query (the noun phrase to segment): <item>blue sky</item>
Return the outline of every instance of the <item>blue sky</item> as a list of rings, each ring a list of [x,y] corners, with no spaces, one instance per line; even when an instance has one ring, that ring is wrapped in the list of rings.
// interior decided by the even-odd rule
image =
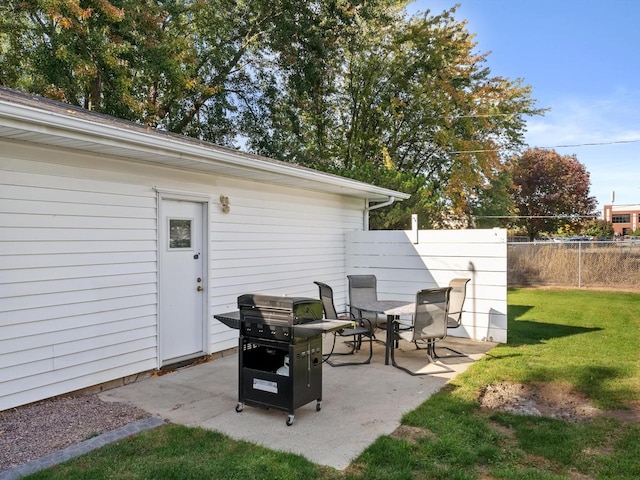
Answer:
[[[526,140],[530,147],[552,147],[561,155],[574,154],[591,175],[591,195],[596,196],[601,213],[603,204],[611,204],[611,192],[615,191],[615,205],[640,204],[640,36],[640,0],[458,0],[416,0],[409,8],[410,12],[430,10],[435,14],[459,4],[456,14],[458,20],[468,20],[467,29],[476,35],[476,52],[491,52],[486,63],[493,75],[513,79],[520,78],[533,88],[533,96],[540,107],[551,109],[543,117],[528,118]]]

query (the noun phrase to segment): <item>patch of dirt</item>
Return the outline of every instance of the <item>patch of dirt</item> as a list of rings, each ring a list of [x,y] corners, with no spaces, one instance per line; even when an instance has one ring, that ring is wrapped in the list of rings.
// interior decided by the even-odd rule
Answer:
[[[436,439],[435,434],[428,430],[423,429],[418,427],[414,427],[405,425],[401,425],[393,431],[390,436],[393,438],[405,440],[411,443],[415,444],[419,439],[423,438],[427,438]]]
[[[583,422],[602,415],[610,416],[622,421],[634,423],[640,423],[640,405],[630,405],[628,410],[601,410],[593,406],[587,397],[573,390],[569,385],[560,383],[534,383],[530,384],[510,383],[499,383],[485,387],[478,398],[481,407],[488,410],[495,410],[518,414],[550,417],[575,422]]]

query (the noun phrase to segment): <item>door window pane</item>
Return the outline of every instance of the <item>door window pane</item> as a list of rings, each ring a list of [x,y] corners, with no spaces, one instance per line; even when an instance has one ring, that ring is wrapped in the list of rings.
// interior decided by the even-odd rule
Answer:
[[[192,221],[189,219],[169,219],[169,249],[178,249],[191,248],[191,242],[192,234],[191,229]]]

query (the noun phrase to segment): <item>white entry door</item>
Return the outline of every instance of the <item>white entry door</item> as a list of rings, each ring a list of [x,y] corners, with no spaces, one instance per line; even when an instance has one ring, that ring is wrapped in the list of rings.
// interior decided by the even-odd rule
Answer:
[[[164,199],[161,206],[160,247],[160,293],[159,340],[161,364],[168,364],[202,355],[205,348],[206,282],[203,268],[206,255],[203,255],[204,233],[203,227],[205,208],[202,203]]]

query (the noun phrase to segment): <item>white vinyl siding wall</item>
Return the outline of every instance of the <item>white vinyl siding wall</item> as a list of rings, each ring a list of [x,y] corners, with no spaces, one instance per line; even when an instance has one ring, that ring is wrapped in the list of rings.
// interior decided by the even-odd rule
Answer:
[[[345,265],[345,232],[362,228],[363,200],[134,163],[118,159],[36,147],[16,142],[0,143],[0,410],[157,368],[157,319],[158,311],[157,190],[195,194],[209,200],[208,354],[237,346],[237,333],[213,319],[213,314],[235,309],[238,294],[258,292],[294,296],[318,296],[313,280],[333,282],[344,297]],[[219,204],[219,195],[229,196],[231,211],[224,215]]]
[[[313,284],[314,280],[333,282],[340,291],[344,291],[345,271],[345,232],[362,228],[363,201],[277,188],[263,188],[259,190],[254,187],[245,189],[224,188],[224,195],[229,197],[231,212],[227,214],[214,213],[217,221],[211,223],[211,275],[212,313],[237,309],[237,297],[244,293],[261,293],[292,296],[318,296],[317,286]],[[211,343],[215,351],[237,346],[236,335],[229,342],[229,329],[214,320],[211,331]],[[214,206],[213,210],[219,212],[219,206]]]
[[[157,273],[156,250],[156,200],[152,191],[142,195],[139,188],[96,181],[3,171],[0,183],[0,383],[0,409],[71,391],[154,368],[156,364]]]

